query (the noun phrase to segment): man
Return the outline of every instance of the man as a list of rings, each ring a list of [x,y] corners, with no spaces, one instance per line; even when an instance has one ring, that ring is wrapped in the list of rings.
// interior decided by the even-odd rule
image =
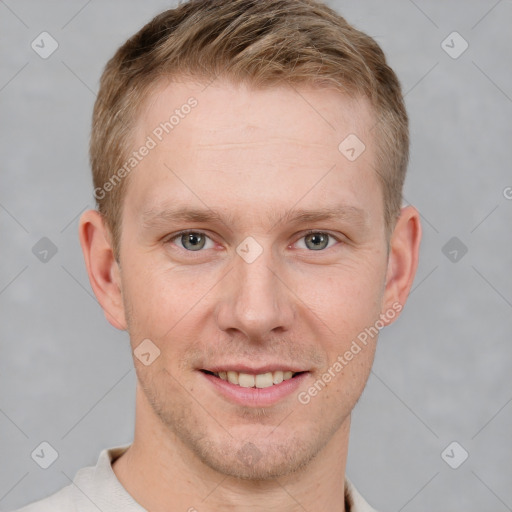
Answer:
[[[202,0],[185,3],[156,17],[119,49],[104,71],[93,117],[91,160],[98,209],[82,214],[79,233],[91,286],[110,324],[129,333],[137,375],[135,434],[133,444],[102,451],[96,468],[83,468],[69,487],[21,510],[27,512],[80,510],[173,512],[256,511],[373,511],[345,476],[351,412],[367,382],[380,329],[396,319],[404,305],[416,271],[421,231],[418,213],[412,206],[401,208],[401,194],[408,158],[408,123],[399,84],[378,45],[324,5],[310,0]]]

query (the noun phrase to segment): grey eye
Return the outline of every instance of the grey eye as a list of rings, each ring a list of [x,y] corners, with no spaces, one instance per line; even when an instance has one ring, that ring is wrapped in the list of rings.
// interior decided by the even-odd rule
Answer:
[[[180,239],[182,244],[185,249],[192,251],[196,251],[201,249],[205,246],[206,238],[204,234],[191,232],[189,233],[185,233],[181,235]]]
[[[306,248],[313,250],[321,250],[326,248],[329,242],[329,235],[326,233],[317,232],[315,233],[310,233],[304,237]]]

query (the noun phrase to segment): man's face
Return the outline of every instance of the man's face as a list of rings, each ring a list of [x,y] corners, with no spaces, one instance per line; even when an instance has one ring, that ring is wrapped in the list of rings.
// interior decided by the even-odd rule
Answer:
[[[155,88],[138,123],[136,149],[150,137],[157,143],[130,174],[124,203],[120,258],[123,301],[133,350],[146,338],[159,348],[160,356],[147,366],[135,358],[138,379],[154,416],[201,462],[222,473],[245,478],[275,478],[298,470],[328,447],[328,443],[348,431],[350,413],[365,385],[374,356],[375,336],[340,370],[333,370],[333,364],[349,350],[357,336],[376,322],[389,305],[384,302],[387,265],[387,247],[382,192],[375,169],[375,142],[371,130],[374,120],[366,99],[352,100],[335,91],[308,87],[255,90],[218,80],[208,87],[187,82]],[[243,387],[206,373],[238,369],[241,373],[260,374],[285,368],[302,373],[280,384],[262,388]],[[198,102],[159,142],[154,130],[193,96]],[[337,146],[350,134],[355,134],[367,147],[353,162]],[[306,402],[298,400],[331,368],[331,380]],[[172,217],[175,210],[199,210],[212,217]],[[335,211],[331,218],[315,218],[316,212]],[[262,385],[269,385],[268,376],[255,379]],[[182,230],[192,231],[192,235],[178,235]],[[250,376],[240,380],[251,385]]]

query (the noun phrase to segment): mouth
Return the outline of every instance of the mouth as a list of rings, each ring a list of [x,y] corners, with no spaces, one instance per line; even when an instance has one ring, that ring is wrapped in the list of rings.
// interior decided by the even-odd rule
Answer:
[[[206,384],[212,391],[230,402],[240,406],[249,407],[270,407],[292,397],[298,393],[300,389],[307,385],[310,373],[309,371],[292,371],[298,368],[279,369],[274,366],[255,369],[247,367],[242,368],[238,366],[239,371],[219,367],[199,370],[199,374],[203,376]]]
[[[279,370],[256,374],[234,371],[233,370],[213,372],[208,370],[202,369],[201,372],[205,374],[210,375],[234,385],[245,388],[257,388],[261,389],[279,385],[283,382],[297,377],[302,374],[309,373],[305,371],[293,372],[289,370]]]

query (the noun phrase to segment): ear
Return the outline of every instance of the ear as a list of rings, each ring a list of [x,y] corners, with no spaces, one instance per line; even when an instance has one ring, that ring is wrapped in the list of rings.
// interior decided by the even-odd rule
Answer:
[[[421,236],[421,226],[419,213],[413,206],[407,206],[402,209],[391,236],[385,289],[381,314],[381,318],[388,324],[392,323],[404,306],[412,286],[418,265]],[[392,310],[396,313],[390,318],[386,313]]]
[[[91,286],[97,299],[101,306],[108,321],[116,328],[122,330],[126,330],[126,321],[122,297],[120,273],[119,266],[114,256],[110,240],[110,234],[101,214],[95,210],[88,210],[81,215],[79,226],[79,237]]]

